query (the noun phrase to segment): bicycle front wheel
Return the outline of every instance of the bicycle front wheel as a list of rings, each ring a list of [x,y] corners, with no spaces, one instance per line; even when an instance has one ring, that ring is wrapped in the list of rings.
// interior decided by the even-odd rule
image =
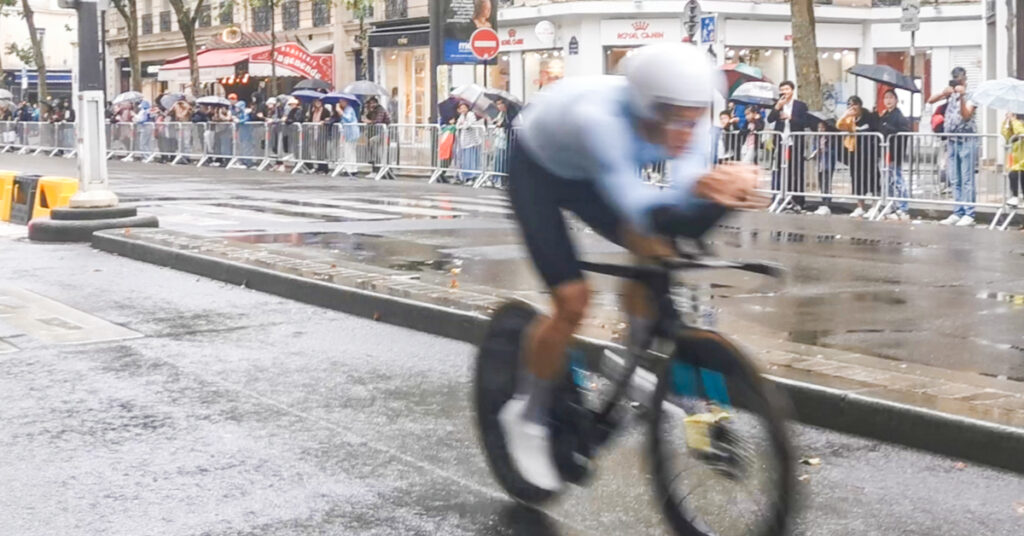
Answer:
[[[660,373],[652,404],[650,455],[656,492],[666,519],[677,534],[688,536],[721,535],[775,535],[785,533],[794,503],[794,470],[792,453],[787,434],[783,399],[759,374],[753,363],[725,338],[714,332],[687,327],[677,338],[675,352]]]

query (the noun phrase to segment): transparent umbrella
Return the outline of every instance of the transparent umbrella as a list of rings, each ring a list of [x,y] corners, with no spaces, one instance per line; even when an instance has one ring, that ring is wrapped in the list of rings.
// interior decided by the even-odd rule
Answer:
[[[129,91],[120,94],[115,97],[112,102],[114,105],[125,103],[130,103],[139,102],[144,100],[144,95],[139,92],[135,91]]]
[[[1024,113],[1024,81],[1011,78],[1006,78],[982,82],[971,94],[971,100],[980,105],[1019,114]]]

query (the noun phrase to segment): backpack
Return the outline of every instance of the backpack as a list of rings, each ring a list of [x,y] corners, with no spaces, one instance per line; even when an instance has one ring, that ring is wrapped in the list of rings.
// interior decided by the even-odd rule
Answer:
[[[931,118],[931,123],[932,131],[936,134],[940,134],[944,132],[944,118],[947,106],[945,103],[936,108]]]

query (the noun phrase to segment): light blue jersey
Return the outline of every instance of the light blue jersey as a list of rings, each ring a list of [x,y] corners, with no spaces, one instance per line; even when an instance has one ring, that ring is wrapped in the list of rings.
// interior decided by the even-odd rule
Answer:
[[[643,139],[637,129],[636,119],[629,100],[630,94],[625,78],[617,76],[571,78],[559,81],[540,92],[521,114],[522,124],[518,134],[519,141],[537,163],[554,174],[566,179],[593,181],[606,200],[632,224],[640,229],[649,230],[652,225],[648,216],[653,208],[661,206],[679,206],[702,201],[693,196],[692,191],[697,180],[708,172],[710,164],[710,118],[696,125],[690,147],[679,157],[671,161],[668,166],[671,188],[661,189],[643,184],[637,176],[641,167],[668,159],[664,149]]]

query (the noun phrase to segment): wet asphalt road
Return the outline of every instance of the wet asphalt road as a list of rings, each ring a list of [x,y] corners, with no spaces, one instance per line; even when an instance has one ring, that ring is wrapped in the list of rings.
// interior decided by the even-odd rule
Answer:
[[[747,213],[735,219],[736,229],[719,230],[712,238],[721,256],[777,261],[792,271],[784,292],[753,292],[741,282],[715,278],[717,303],[728,313],[764,328],[782,339],[892,359],[1024,381],[1024,307],[1002,300],[1007,295],[1024,295],[1024,234],[1016,230],[1002,233],[973,229],[949,229],[926,223],[912,225],[851,221],[846,217],[780,216]],[[379,181],[120,162],[109,164],[113,187],[124,200],[160,217],[163,227],[203,234],[228,234],[240,240],[279,243],[281,248],[324,248],[390,267],[397,265],[422,270],[424,263],[456,259],[465,260],[460,281],[533,292],[540,288],[498,191],[403,181]],[[0,168],[32,169],[40,173],[76,175],[73,159],[0,155]],[[621,250],[591,234],[579,232],[580,249],[591,259],[622,260]],[[438,201],[436,196],[449,196],[452,201]]]
[[[16,303],[0,298],[0,339],[9,345],[0,360],[0,535],[256,534],[261,535],[495,535],[662,534],[666,532],[651,500],[639,433],[631,434],[600,458],[600,475],[588,489],[574,489],[542,513],[516,506],[502,495],[488,475],[472,427],[468,391],[473,349],[467,345],[302,304],[94,251],[82,245],[41,245],[0,238],[0,294],[28,291],[139,334],[136,338],[68,345],[50,343],[55,334],[77,329],[55,317],[30,330],[18,322]],[[796,534],[1017,535],[1024,531],[1024,479],[1018,476],[809,427],[796,427],[799,454],[822,458],[820,467],[800,466],[802,507]]]

